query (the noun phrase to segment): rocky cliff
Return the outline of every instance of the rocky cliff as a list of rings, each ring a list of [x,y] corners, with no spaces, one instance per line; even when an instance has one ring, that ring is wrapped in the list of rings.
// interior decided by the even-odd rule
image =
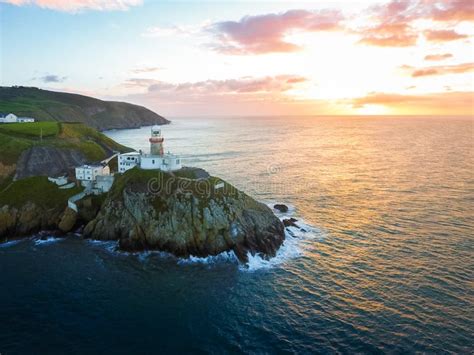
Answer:
[[[201,256],[216,255],[224,251],[233,250],[241,261],[247,261],[247,254],[259,253],[268,257],[274,256],[284,239],[284,226],[266,205],[259,203],[231,185],[215,177],[195,180],[161,172],[144,171],[133,169],[120,178],[116,182],[95,219],[88,223],[84,231],[86,237],[103,240],[118,240],[121,249],[133,251],[152,249],[170,252],[178,256]]]

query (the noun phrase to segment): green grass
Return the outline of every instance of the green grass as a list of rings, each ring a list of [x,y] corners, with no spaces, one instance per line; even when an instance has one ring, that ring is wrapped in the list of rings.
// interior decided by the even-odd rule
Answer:
[[[0,133],[17,136],[21,136],[32,139],[35,138],[40,139],[41,134],[43,138],[50,137],[58,135],[60,130],[59,123],[55,122],[36,122],[32,123],[20,123],[0,124]]]
[[[207,179],[195,180],[183,177],[176,176],[177,171],[173,174],[157,170],[143,170],[136,168],[127,171],[122,175],[117,175],[109,195],[113,199],[121,199],[123,190],[127,188],[135,192],[143,192],[153,197],[153,205],[159,212],[165,208],[164,199],[168,195],[177,194],[185,194],[190,193],[195,197],[199,199],[201,207],[206,207],[211,199],[218,200],[227,197],[236,197],[240,194],[245,195],[239,191],[233,186],[219,178],[211,176]],[[215,190],[215,185],[219,183],[224,183],[224,188]]]
[[[59,148],[63,148],[76,149],[83,153],[86,158],[89,162],[96,162],[107,158],[113,151],[126,152],[132,151],[132,149],[121,145],[94,129],[78,123],[38,122],[33,123],[28,123],[8,124],[0,125],[0,162],[7,165],[15,164],[23,151],[35,145],[52,146]],[[40,141],[40,133],[43,129],[43,139]]]
[[[20,207],[30,201],[36,204],[36,206],[49,209],[52,208],[58,208],[62,209],[66,207],[68,198],[80,192],[82,188],[75,187],[70,189],[59,189],[55,184],[48,181],[47,177],[43,177],[37,176],[15,181],[2,192],[0,192],[0,206],[7,205],[15,207]]]

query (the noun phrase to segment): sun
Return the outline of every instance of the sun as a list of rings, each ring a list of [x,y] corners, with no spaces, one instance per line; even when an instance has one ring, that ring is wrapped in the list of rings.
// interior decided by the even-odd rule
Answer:
[[[383,115],[390,114],[390,110],[386,107],[381,105],[367,105],[367,104],[363,106],[356,109],[355,110],[357,114],[366,115]]]

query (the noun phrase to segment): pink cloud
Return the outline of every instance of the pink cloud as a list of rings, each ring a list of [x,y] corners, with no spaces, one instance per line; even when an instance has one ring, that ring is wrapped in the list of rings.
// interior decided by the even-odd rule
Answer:
[[[255,16],[247,16],[238,21],[228,21],[215,23],[208,28],[216,37],[217,42],[210,47],[219,52],[227,54],[259,54],[283,52],[292,52],[301,49],[298,45],[285,40],[285,36],[290,33],[296,31],[316,32],[319,31],[329,31],[338,29],[343,18],[342,14],[336,10],[307,11],[305,10],[292,10],[278,14],[270,14]]]
[[[472,0],[456,0],[434,1],[424,0],[431,8],[430,14],[432,19],[436,21],[470,21],[474,20],[474,4]]]
[[[144,0],[1,0],[2,2],[18,6],[33,5],[48,9],[73,13],[85,10],[96,10],[100,11],[115,10],[126,10],[133,6],[137,6],[142,4]]]
[[[460,34],[453,30],[429,30],[424,32],[424,35],[428,41],[435,42],[444,42],[451,41],[468,38],[469,36],[464,34]]]
[[[361,36],[359,43],[377,46],[404,47],[416,45],[419,33],[415,28],[415,21],[422,19],[436,21],[449,21],[453,22],[466,21],[470,21],[474,19],[474,6],[472,1],[456,0],[393,0],[386,4],[374,6],[368,9],[370,20],[373,24],[372,26],[357,29],[354,31]],[[458,33],[451,29],[425,31],[426,38],[431,41],[449,41],[469,37]]]
[[[309,81],[305,78],[297,75],[276,75],[278,76],[255,77],[245,77],[222,80],[208,80],[192,82],[173,83],[155,80],[143,79],[130,79],[121,86],[130,89],[130,94],[124,97],[109,97],[108,99],[128,101],[154,108],[159,112],[170,116],[179,115],[230,115],[259,115],[314,114],[315,110],[329,114],[334,109],[329,102],[323,101],[299,99],[290,94],[290,90],[309,85]]]
[[[248,77],[235,79],[217,80],[208,80],[197,82],[188,82],[175,84],[151,79],[145,79],[133,78],[126,81],[123,85],[129,88],[145,88],[150,92],[160,92],[162,95],[168,93],[173,95],[177,93],[193,96],[210,95],[208,94],[222,95],[244,93],[280,93],[291,90],[297,85],[308,80],[304,77],[293,75],[280,75],[276,76],[270,76],[258,78]]]

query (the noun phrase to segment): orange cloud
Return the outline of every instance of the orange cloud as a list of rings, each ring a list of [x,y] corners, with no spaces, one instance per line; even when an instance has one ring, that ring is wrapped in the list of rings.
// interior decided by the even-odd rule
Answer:
[[[424,32],[424,34],[425,38],[429,41],[436,42],[444,42],[451,41],[468,38],[469,36],[464,34],[460,34],[453,30],[429,30]]]
[[[298,45],[288,42],[284,38],[288,33],[299,30],[308,32],[327,31],[338,29],[343,18],[342,14],[336,10],[306,11],[308,10],[292,10],[278,14],[270,14],[255,16],[247,16],[238,21],[228,21],[215,23],[207,29],[214,34],[217,42],[209,46],[216,51],[227,54],[261,54],[283,52],[292,52],[301,49]]]
[[[445,114],[454,115],[474,115],[474,92],[445,92],[443,93],[433,93],[421,95],[408,95],[385,93],[373,93],[363,97],[352,99],[351,101],[354,108],[361,108],[367,105],[380,105],[389,108],[395,113],[408,115],[413,114],[428,114],[441,115]]]
[[[76,12],[84,10],[97,10],[101,11],[112,10],[126,10],[133,6],[141,5],[144,1],[140,0],[2,0],[2,2],[18,6],[31,5],[35,5],[43,8],[60,11],[69,12]]]
[[[461,63],[463,64],[450,65],[438,66],[434,66],[423,68],[416,69],[409,67],[405,67],[406,69],[411,70],[411,76],[415,78],[416,77],[420,77],[437,75],[456,74],[460,74],[470,72],[474,70],[474,63]]]
[[[424,60],[429,61],[441,61],[452,57],[454,56],[450,53],[447,53],[443,54],[436,54],[426,55],[424,58]]]
[[[384,47],[403,47],[412,46],[416,44],[419,35],[406,23],[394,23],[392,24],[381,24],[377,26],[366,30],[359,43]]]

